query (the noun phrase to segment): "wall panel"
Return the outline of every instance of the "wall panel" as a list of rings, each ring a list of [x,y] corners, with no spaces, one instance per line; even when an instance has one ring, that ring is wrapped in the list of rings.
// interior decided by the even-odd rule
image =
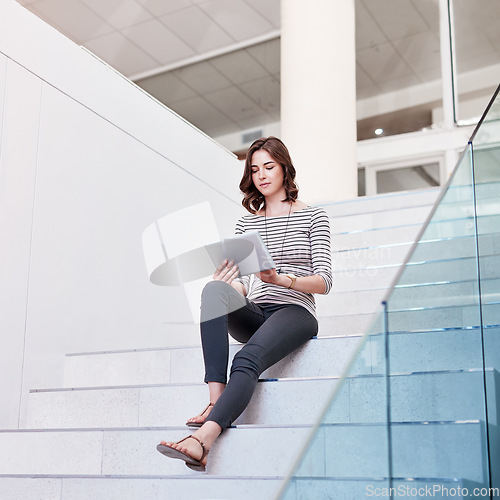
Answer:
[[[238,202],[240,193],[233,187],[239,183],[239,173],[231,167],[237,163],[233,155],[169,109],[159,103],[120,74],[40,20],[13,0],[4,0],[0,17],[0,50],[32,71],[42,79],[118,126],[126,132],[146,143],[187,171],[207,183],[216,186],[224,195]],[[209,167],[215,164],[224,174],[219,177],[215,185]],[[23,29],[12,30],[15,25],[22,25]],[[37,34],[30,38],[26,33]]]
[[[46,84],[43,95],[33,239],[33,255],[31,268],[24,385],[25,389],[57,386],[62,376],[64,354],[71,352],[180,345],[199,341],[197,331],[189,338],[182,338],[177,323],[189,323],[193,321],[182,287],[157,287],[148,282],[142,252],[142,232],[150,223],[167,213],[203,201],[211,202],[221,234],[232,234],[235,219],[241,211],[240,207],[201,181],[196,179],[111,123]]]
[[[64,354],[71,352],[198,344],[199,338],[182,288],[156,287],[149,282],[142,255],[142,232],[150,223],[175,209],[210,200],[221,235],[232,234],[236,218],[242,213],[238,183],[242,166],[234,156],[113,70],[11,0],[1,0],[0,5],[0,82],[7,66],[6,105],[0,117],[3,121],[0,160],[0,230],[4,244],[0,246],[0,310],[0,332],[3,348],[0,361],[0,428],[23,426],[28,390],[62,385]]]
[[[0,233],[2,239],[0,247],[0,301],[2,313],[0,315],[0,341],[2,345],[0,352],[0,421],[4,426],[15,427],[18,422],[18,410],[24,357],[25,323],[27,308],[33,204],[35,185],[41,91],[41,81],[12,61],[8,61],[3,67],[6,71],[1,150],[0,157]]]
[[[4,55],[0,53],[0,147],[1,145],[3,127],[2,125],[3,123],[3,115],[5,95],[6,75],[7,59]],[[1,148],[0,150],[0,159],[1,157]]]

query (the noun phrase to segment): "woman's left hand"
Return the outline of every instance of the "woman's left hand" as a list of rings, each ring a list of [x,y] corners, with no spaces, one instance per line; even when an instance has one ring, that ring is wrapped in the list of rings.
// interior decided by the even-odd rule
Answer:
[[[254,274],[264,282],[270,283],[290,289],[293,283],[293,290],[305,293],[316,293],[323,294],[326,288],[325,281],[320,275],[312,275],[304,277],[297,278],[292,282],[291,278],[284,274],[278,274],[275,269],[264,271]]]
[[[284,274],[278,274],[275,269],[264,271],[254,274],[264,282],[273,284],[287,288],[291,288],[293,283],[293,290],[305,293],[316,293],[321,294],[325,293],[326,288],[325,281],[320,275],[313,275],[297,278],[292,282],[291,278]]]

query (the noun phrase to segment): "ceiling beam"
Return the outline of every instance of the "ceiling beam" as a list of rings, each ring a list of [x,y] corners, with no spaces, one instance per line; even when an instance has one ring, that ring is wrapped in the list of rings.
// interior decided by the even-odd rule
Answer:
[[[281,30],[274,30],[262,35],[247,40],[228,45],[217,49],[172,63],[158,67],[154,69],[132,75],[128,77],[130,80],[135,81],[154,76],[207,60],[239,50],[248,48],[258,44],[280,38],[281,34]]]

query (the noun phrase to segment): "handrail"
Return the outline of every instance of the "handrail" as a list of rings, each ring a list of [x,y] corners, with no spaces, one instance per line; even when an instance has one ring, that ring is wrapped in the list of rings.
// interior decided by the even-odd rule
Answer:
[[[477,133],[481,127],[492,106],[496,99],[500,91],[500,85],[498,85],[498,86],[492,97],[489,102],[485,110],[473,132],[469,140],[469,143],[473,142]]]

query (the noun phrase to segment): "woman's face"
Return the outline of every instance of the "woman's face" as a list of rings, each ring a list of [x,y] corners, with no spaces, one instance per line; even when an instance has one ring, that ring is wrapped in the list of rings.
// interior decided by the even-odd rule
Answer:
[[[284,184],[284,175],[282,165],[275,161],[269,153],[265,150],[261,149],[253,153],[251,161],[252,180],[257,190],[266,197],[274,195],[277,193],[285,191]]]

